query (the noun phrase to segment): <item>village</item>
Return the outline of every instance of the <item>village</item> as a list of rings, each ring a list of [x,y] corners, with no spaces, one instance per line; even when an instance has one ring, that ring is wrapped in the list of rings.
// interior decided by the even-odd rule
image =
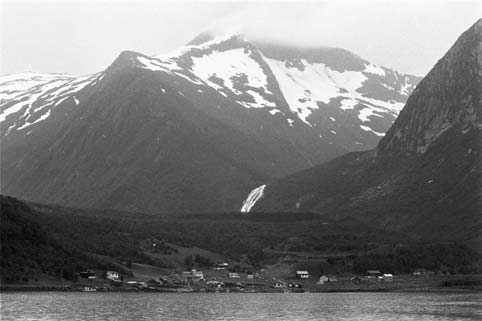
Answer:
[[[125,276],[117,271],[107,271],[101,275],[92,270],[80,271],[78,281],[64,290],[68,290],[88,292],[107,291],[133,291],[156,292],[200,292],[223,293],[292,293],[315,292],[357,292],[390,291],[413,289],[425,289],[439,286],[445,276],[423,269],[415,269],[412,274],[394,275],[390,273],[383,273],[379,270],[369,270],[363,275],[353,275],[347,274],[339,275],[325,274],[321,275],[304,270],[294,271],[291,276],[283,279],[270,276],[268,272],[262,269],[257,272],[233,272],[228,262],[218,262],[215,267],[200,270],[194,269],[168,275],[162,275],[148,280]]]

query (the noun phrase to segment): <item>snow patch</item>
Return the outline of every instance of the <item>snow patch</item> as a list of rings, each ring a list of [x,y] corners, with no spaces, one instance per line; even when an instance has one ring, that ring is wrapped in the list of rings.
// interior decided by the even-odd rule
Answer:
[[[354,99],[350,98],[346,99],[343,99],[341,102],[341,104],[340,109],[345,110],[354,109],[355,107],[358,103],[358,101]]]
[[[54,107],[58,106],[60,104],[68,98],[69,97],[65,97],[57,101],[54,105]]]
[[[288,67],[284,61],[263,57],[278,81],[282,93],[290,108],[302,121],[311,126],[307,119],[310,114],[315,110],[319,109],[318,102],[327,103],[332,99],[341,95],[346,92],[354,92],[361,87],[364,81],[368,78],[361,72],[351,71],[339,72],[334,70],[322,63],[310,63],[304,59],[301,59],[303,70],[293,67]]]
[[[408,96],[410,92],[409,91],[410,88],[414,86],[409,82],[409,78],[407,77],[405,77],[405,81],[403,85],[402,84],[400,91],[398,92],[402,95]]]
[[[247,86],[258,89],[265,94],[272,94],[267,88],[267,77],[259,64],[251,58],[244,48],[238,48],[225,51],[215,51],[210,54],[199,57],[192,57],[193,63],[191,67],[192,72],[200,78],[210,86],[219,91],[226,88],[236,95],[244,94],[236,88],[235,81],[239,79],[244,82],[245,80]],[[251,90],[247,90],[245,94],[249,94],[255,102],[237,101],[242,105],[247,108],[276,107],[274,103],[269,101],[257,91]],[[222,85],[216,80],[216,79],[221,79]]]
[[[377,99],[365,97],[362,93],[358,92],[368,78],[369,74],[375,74],[381,76],[386,76],[385,69],[375,64],[366,64],[364,71],[349,71],[339,72],[322,63],[311,63],[304,59],[299,60],[302,68],[287,65],[285,61],[281,61],[263,56],[278,82],[282,93],[289,106],[291,111],[297,115],[302,121],[311,126],[308,118],[314,110],[319,110],[319,103],[329,104],[331,100],[336,98],[340,99],[340,110],[353,110],[357,105],[362,104],[363,108],[359,110],[358,118],[363,122],[369,121],[370,116],[384,117],[384,115],[388,114],[396,117],[404,106],[404,103],[395,101],[385,101]],[[410,89],[403,89],[407,92]]]
[[[249,93],[253,98],[255,102],[254,103],[250,102],[242,101],[238,101],[240,104],[247,108],[251,108],[270,107],[276,107],[276,105],[272,102],[267,101],[258,93],[254,91],[248,89],[247,93]]]
[[[368,122],[370,121],[369,117],[373,115],[375,116],[382,117],[384,117],[375,113],[378,112],[386,112],[386,110],[372,106],[368,107],[369,106],[365,106],[359,111],[358,118],[363,122]]]
[[[27,115],[34,110],[31,110],[34,103],[43,95],[50,90],[58,86],[64,82],[64,80],[53,80],[46,84],[35,86],[32,90],[25,92],[19,96],[15,97],[15,101],[19,101],[14,104],[3,110],[0,114],[0,123],[4,121],[6,117],[12,114],[19,112],[23,107],[27,106],[27,110],[21,117],[27,116]]]
[[[385,136],[385,133],[382,133],[375,131],[369,127],[368,126],[360,125],[360,128],[365,131],[371,132],[378,136]]]
[[[154,58],[140,57],[136,57],[137,61],[141,64],[139,67],[150,70],[164,72],[171,75],[181,77],[195,84],[204,85],[204,83],[194,75],[192,73],[189,78],[188,76],[184,74],[185,70],[181,68],[173,61],[162,61],[158,59]]]
[[[383,76],[385,76],[386,75],[385,70],[381,67],[375,64],[369,63],[371,64],[365,64],[365,68],[364,72],[378,75]]]
[[[56,81],[60,80],[67,81],[76,77],[71,76],[63,74],[44,74],[28,72],[29,73],[23,73],[0,76],[0,103],[14,98],[35,87],[52,81]]]
[[[49,117],[51,113],[51,109],[56,107],[68,98],[74,93],[78,92],[91,83],[97,78],[99,74],[87,75],[88,76],[75,77],[63,75],[51,75],[42,77],[35,74],[32,79],[40,79],[41,83],[21,92],[13,98],[7,101],[10,105],[0,113],[0,123],[5,121],[8,116],[12,115],[24,110],[23,114],[16,117],[6,133],[6,135],[17,126],[18,121],[23,120],[25,123],[16,129],[22,130]],[[0,81],[7,80],[12,81],[17,78],[11,76],[6,77],[0,77]],[[33,122],[28,121],[38,115],[41,111],[42,115]],[[0,83],[0,91],[3,87],[4,83]],[[21,84],[19,88],[24,88]],[[78,101],[74,96],[74,100]]]
[[[49,117],[51,112],[50,108],[49,110],[36,120],[35,121],[30,123],[28,122],[27,122],[23,125],[21,127],[17,128],[17,130],[21,130],[41,121]]]

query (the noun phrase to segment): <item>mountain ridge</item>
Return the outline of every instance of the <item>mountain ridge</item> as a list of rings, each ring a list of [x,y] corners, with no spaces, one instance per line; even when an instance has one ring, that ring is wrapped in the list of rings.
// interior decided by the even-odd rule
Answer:
[[[366,63],[361,71],[337,71],[321,62],[310,63],[306,58],[295,60],[267,58],[254,44],[236,37],[227,37],[181,48],[173,57],[155,58],[131,51],[123,51],[106,70],[93,75],[66,79],[47,79],[15,93],[0,80],[0,94],[10,95],[7,101],[0,105],[2,121],[0,126],[2,161],[2,193],[31,201],[79,207],[97,207],[153,213],[219,211],[239,210],[246,192],[259,184],[315,165],[351,150],[365,149],[375,144],[391,124],[412,87],[397,102],[385,94],[399,92],[409,78],[400,79],[397,88],[388,86],[397,73]],[[380,99],[370,98],[379,95]]]
[[[415,236],[438,239],[462,239],[477,243],[482,229],[482,219],[480,215],[480,85],[482,53],[482,20],[479,20],[460,37],[448,52],[419,84],[394,124],[375,149],[347,154],[323,164],[277,180],[266,186],[263,193],[250,211],[312,211],[339,218],[352,216],[380,227],[411,234]]]
[[[481,104],[479,89],[480,89],[480,75],[475,68],[464,66],[476,57],[479,64],[482,59],[482,31],[482,19],[478,20],[471,28],[462,34],[444,56],[437,63],[429,74],[421,82],[422,87],[435,79],[444,77],[448,79],[448,83],[443,87],[432,86],[424,97],[418,94],[422,89],[415,90],[406,108],[389,131],[387,136],[380,141],[378,148],[381,152],[393,149],[403,149],[409,152],[424,153],[429,145],[444,131],[453,126],[462,126],[462,130],[466,131],[471,124],[475,126],[480,122]],[[398,137],[404,136],[417,137],[423,136],[423,142],[414,142],[411,147],[409,142],[396,141]],[[459,93],[471,92],[471,94],[461,99],[451,98],[442,90]],[[430,112],[424,114],[416,107],[428,99],[426,95],[433,97],[426,105]],[[465,71],[466,75],[460,73],[455,76],[451,75],[456,68]],[[436,113],[437,117],[433,119],[425,117],[431,113]],[[453,68],[452,64],[458,64]]]

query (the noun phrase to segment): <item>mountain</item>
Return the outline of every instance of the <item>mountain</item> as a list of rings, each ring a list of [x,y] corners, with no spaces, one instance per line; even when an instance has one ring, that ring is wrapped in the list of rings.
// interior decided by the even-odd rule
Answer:
[[[356,150],[363,150],[374,146],[392,124],[408,97],[421,78],[400,73],[371,63],[343,49],[326,47],[308,48],[300,48],[260,42],[249,42],[237,34],[217,37],[209,34],[201,34],[187,46],[170,54],[157,57],[168,63],[150,67],[154,69],[167,68],[174,70],[183,70],[215,89],[226,97],[249,109],[260,109],[294,128],[303,126],[336,149],[335,153]],[[324,151],[323,160],[332,158],[334,154]]]
[[[251,193],[245,211],[315,211],[334,217],[355,217],[367,223],[425,238],[477,240],[479,250],[482,227],[480,195],[480,154],[482,106],[481,102],[482,20],[478,20],[471,28],[464,32],[445,55],[419,84],[408,100],[406,105],[391,128],[375,149],[369,151],[349,153],[326,163],[275,181]]]
[[[246,193],[257,185],[308,168],[346,152],[373,147],[388,129],[419,79],[368,62],[345,50],[333,48],[296,48],[264,43],[253,43],[237,35],[216,37],[202,33],[189,44],[170,54],[159,57],[150,57],[126,50],[104,71],[91,75],[77,77],[61,74],[31,74],[9,75],[0,77],[1,192],[5,194],[32,201],[78,207],[109,208],[140,212],[190,212],[239,210]]]

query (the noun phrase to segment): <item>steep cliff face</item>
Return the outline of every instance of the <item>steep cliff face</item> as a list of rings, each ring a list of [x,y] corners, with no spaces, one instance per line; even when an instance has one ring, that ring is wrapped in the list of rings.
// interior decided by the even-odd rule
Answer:
[[[430,145],[448,129],[454,127],[465,133],[472,128],[476,128],[481,125],[480,121],[482,110],[481,91],[482,87],[481,80],[482,46],[482,20],[478,20],[470,29],[463,33],[452,47],[423,80],[409,98],[405,107],[385,137],[380,142],[378,146],[379,152],[384,153],[400,152],[405,153],[425,153]]]
[[[461,36],[448,52],[421,82],[407,102],[399,117],[375,150],[365,152],[350,153],[323,164],[273,182],[265,187],[261,198],[252,206],[251,211],[315,211],[336,217],[353,216],[372,224],[426,238],[449,239],[480,240],[482,227],[480,183],[481,111],[481,75],[482,20],[480,20]]]

